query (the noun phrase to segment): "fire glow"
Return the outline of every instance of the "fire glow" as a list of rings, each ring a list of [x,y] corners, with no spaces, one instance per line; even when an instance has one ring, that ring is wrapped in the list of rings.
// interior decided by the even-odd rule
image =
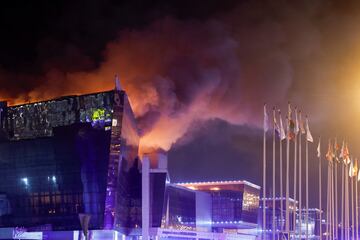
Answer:
[[[114,88],[114,76],[117,72],[120,76],[122,87],[127,93],[142,134],[140,152],[147,148],[160,148],[168,150],[196,124],[212,119],[218,118],[234,124],[243,124],[260,125],[258,112],[253,110],[261,108],[263,101],[258,98],[259,94],[265,98],[271,94],[270,89],[276,89],[277,95],[272,97],[274,102],[282,100],[286,94],[291,79],[287,63],[280,59],[276,61],[272,58],[242,69],[238,65],[249,56],[238,56],[238,50],[237,37],[226,31],[223,23],[203,22],[189,24],[181,21],[170,19],[166,19],[154,23],[145,30],[122,33],[119,39],[109,43],[105,49],[102,63],[94,70],[79,72],[64,72],[54,69],[50,69],[38,80],[39,84],[19,93],[10,93],[0,90],[0,99],[10,99],[10,105],[49,99],[59,96],[97,92]],[[282,73],[267,82],[263,82],[262,75],[272,76],[275,68]],[[173,38],[180,31],[183,37]],[[274,56],[280,56],[275,48]],[[16,75],[18,79],[29,77]]]

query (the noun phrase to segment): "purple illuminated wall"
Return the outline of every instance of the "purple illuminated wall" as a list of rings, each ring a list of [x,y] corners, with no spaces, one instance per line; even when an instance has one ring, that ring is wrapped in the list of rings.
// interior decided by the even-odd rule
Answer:
[[[114,99],[111,131],[110,152],[108,167],[107,183],[105,203],[104,220],[104,229],[110,229],[124,227],[124,228],[133,227],[128,217],[130,213],[129,206],[130,199],[129,189],[129,185],[135,183],[129,182],[129,170],[138,154],[139,135],[133,113],[125,92],[114,90]]]
[[[104,222],[104,229],[112,229],[114,225],[115,207],[117,185],[117,181],[118,169],[120,158],[121,134],[121,123],[123,108],[123,95],[118,91],[114,91],[114,98],[113,113],[112,124],[111,137],[110,148],[110,153],[108,167],[107,184],[105,201]]]

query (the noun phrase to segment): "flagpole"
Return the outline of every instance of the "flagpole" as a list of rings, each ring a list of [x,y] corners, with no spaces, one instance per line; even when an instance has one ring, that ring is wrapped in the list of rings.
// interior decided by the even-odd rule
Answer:
[[[287,136],[286,147],[286,223],[285,227],[288,238],[290,238],[289,219],[289,139],[290,141],[289,136]],[[290,113],[288,113],[287,122],[287,132],[289,135],[289,127]],[[289,110],[290,108],[290,103],[288,106]]]
[[[347,180],[347,176],[348,170],[347,165],[345,165],[344,180],[345,195],[344,196],[344,215],[345,227],[344,229],[345,239],[349,239],[348,232],[348,220],[347,216],[348,204],[347,192],[348,194]]]
[[[332,235],[334,240],[335,238],[335,220],[334,215],[335,217],[334,211],[335,213],[334,204],[334,166],[335,162],[333,161],[332,160],[331,169],[331,206],[332,222]]]
[[[300,131],[299,138],[299,160],[298,158],[299,164],[299,229],[300,239],[302,235],[302,174],[301,153],[302,150],[301,145],[301,133]]]
[[[330,200],[329,194],[330,192],[330,179],[329,162],[328,160],[327,175],[327,206],[326,213],[327,211],[326,218],[326,240],[329,240],[330,232]]]
[[[330,198],[329,202],[330,210],[330,233],[331,239],[334,239],[334,233],[333,216],[334,218],[333,211],[333,162],[330,162],[330,166],[329,170],[330,170],[329,176],[330,180]]]
[[[344,173],[345,169],[343,161],[341,165],[342,167],[342,174],[341,179],[342,183],[341,181],[342,186],[341,195],[341,239],[343,240],[344,238],[344,234],[345,236],[344,231],[344,195],[345,197],[344,190]]]
[[[294,208],[295,208],[293,212],[293,227],[294,237],[296,233],[296,209],[297,185],[297,134],[295,134],[294,145]]]
[[[309,207],[308,184],[308,140],[306,140],[306,240],[308,240],[309,235],[309,231],[308,224],[309,224],[308,219],[309,215],[308,209],[309,211]],[[308,129],[307,127],[307,131],[308,133]]]
[[[283,211],[283,158],[282,141],[281,137],[279,141],[280,159],[280,220],[281,218],[280,224],[280,228],[281,234],[284,229],[284,223],[283,225],[284,220]]]
[[[289,235],[289,139],[287,136],[286,149],[286,191],[286,211],[285,216],[286,220],[285,229],[288,237]]]
[[[263,207],[262,205],[263,211],[263,232],[262,236],[264,240],[265,240],[266,232],[266,200],[265,202],[266,194],[266,129],[267,124],[266,111],[266,104],[264,104],[264,122],[263,141]]]
[[[329,228],[329,239],[332,240],[332,207],[331,200],[332,192],[331,187],[332,189],[331,182],[331,163],[329,160],[328,173],[328,183],[329,187],[328,191],[328,195],[329,201],[328,199],[329,205],[329,224],[328,222]]]
[[[320,224],[319,232],[320,240],[322,239],[322,187],[321,172],[322,174],[321,167],[321,149],[321,141],[319,137],[318,157],[319,155],[319,199],[320,217]]]
[[[280,220],[281,218],[280,225],[280,231],[283,235],[284,225],[284,220],[283,209],[284,211],[283,204],[283,196],[284,198],[283,189],[283,157],[282,142],[284,138],[282,137],[286,137],[284,132],[282,119],[280,110],[279,109],[280,127],[280,135],[281,135],[279,139],[279,149],[280,155],[279,160],[280,158],[280,170],[279,168],[280,174]]]
[[[354,221],[355,223],[354,218],[354,183],[353,174],[350,179],[351,183],[351,211],[352,209],[351,214],[352,215],[351,218],[352,218],[351,223],[351,229],[352,239],[356,238],[355,237],[354,224],[355,226]]]
[[[349,239],[350,235],[349,228],[349,195],[348,197],[349,193],[348,187],[349,189],[348,182],[348,165],[346,165],[345,180],[345,211],[346,229],[346,239]]]
[[[335,209],[334,208],[335,212],[335,236],[337,240],[338,238],[338,195],[337,197],[338,193],[338,188],[337,184],[338,186],[337,178],[338,180],[337,175],[338,175],[337,171],[337,167],[338,163],[337,164],[337,160],[336,158],[334,162],[335,166],[335,171],[334,175],[335,179]]]
[[[356,218],[355,222],[356,226],[355,224],[356,230],[356,240],[358,240],[358,169],[356,169],[355,178],[355,212]],[[358,160],[356,159],[355,159],[357,167],[358,165]]]
[[[273,121],[273,170],[272,183],[273,187],[272,206],[272,239],[275,240],[275,229],[276,231],[275,224],[275,188],[276,184],[275,179],[275,170],[276,166],[275,153],[275,121]],[[275,108],[273,108],[273,117],[275,120]]]
[[[350,188],[349,183],[349,176],[347,176],[347,205],[348,203],[347,208],[347,218],[348,224],[347,228],[348,234],[348,239],[350,239],[350,227],[351,229],[350,220],[350,193],[349,186]],[[349,173],[349,168],[348,171]]]

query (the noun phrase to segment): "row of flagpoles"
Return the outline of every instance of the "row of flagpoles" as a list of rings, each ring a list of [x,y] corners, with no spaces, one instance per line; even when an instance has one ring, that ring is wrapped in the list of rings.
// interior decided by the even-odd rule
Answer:
[[[272,135],[272,205],[272,239],[274,240],[282,234],[288,238],[292,235],[294,239],[302,239],[302,216],[303,212],[302,193],[302,135],[305,135],[305,226],[305,239],[309,240],[309,157],[308,144],[314,142],[309,127],[308,117],[306,116],[304,125],[301,113],[297,108],[293,111],[289,102],[285,130],[282,117],[280,110],[273,108]],[[326,240],[341,239],[358,239],[358,185],[357,183],[360,179],[360,172],[357,161],[350,158],[348,146],[344,141],[341,150],[336,140],[332,143],[329,139],[329,146],[326,154],[327,164],[326,227]],[[266,137],[267,133],[270,129],[269,119],[266,107],[264,104],[264,119],[263,150],[263,221],[263,239],[266,239],[266,164]],[[276,136],[278,136],[279,141],[280,213],[281,224],[280,229],[276,229],[275,203],[276,187]],[[294,231],[290,232],[290,218],[289,189],[290,181],[289,177],[290,173],[290,143],[294,142],[293,173],[293,196],[294,198],[292,227]],[[323,237],[322,226],[322,167],[321,144],[319,137],[317,151],[317,155],[319,162],[319,213],[320,217],[319,236]],[[286,150],[285,207],[285,227],[282,223],[284,210],[283,201],[284,194],[283,187],[283,151],[282,147],[284,139],[286,142]],[[338,195],[338,165],[341,164],[341,207],[339,212]],[[299,210],[298,230],[296,227],[296,202],[298,196]],[[339,225],[339,213],[341,221]],[[293,119],[293,112],[296,117]],[[349,180],[350,182],[350,193],[349,190]],[[340,225],[340,237],[339,234],[339,227]],[[297,197],[297,188],[299,194]]]
[[[306,208],[305,220],[306,228],[306,239],[308,239],[309,233],[309,221],[308,217],[309,201],[308,181],[309,177],[308,172],[308,142],[313,142],[313,138],[310,131],[307,116],[305,122],[306,126],[305,127],[302,119],[301,112],[296,109],[294,110],[295,119],[292,118],[293,111],[289,102],[286,120],[286,132],[285,130],[281,113],[274,108],[273,109],[272,133],[273,139],[272,190],[272,205],[274,210],[276,204],[275,200],[276,182],[276,158],[275,154],[276,150],[275,136],[277,135],[279,139],[280,181],[280,220],[284,219],[283,212],[284,207],[283,204],[283,152],[282,147],[284,139],[286,142],[286,160],[285,197],[285,226],[281,225],[281,229],[276,229],[275,225],[275,210],[272,211],[272,239],[275,240],[277,230],[278,231],[286,236],[290,236],[290,205],[289,201],[290,169],[290,142],[294,141],[294,169],[293,173],[294,181],[294,203],[296,202],[297,196],[297,184],[299,184],[299,217],[300,227],[302,224],[302,156],[301,135],[306,134],[305,159],[305,167],[306,171],[305,178],[305,183],[306,194],[305,198]],[[264,105],[264,125],[263,148],[263,221],[263,239],[266,238],[266,172],[266,133],[270,130],[269,119],[267,112],[266,105]],[[295,212],[292,216],[293,228],[295,231],[296,217]],[[297,171],[299,171],[299,180],[297,177]],[[300,168],[297,170],[298,163]]]
[[[328,163],[327,200],[327,216],[326,221],[327,239],[354,239],[358,240],[358,231],[359,233],[358,224],[358,182],[360,179],[360,172],[358,168],[358,160],[350,157],[348,146],[344,141],[341,148],[341,150],[335,138],[334,144],[330,140],[326,157]],[[339,207],[337,196],[339,195],[337,189],[338,184],[337,180],[338,174],[337,168],[341,164],[341,205],[340,212],[338,211]],[[341,214],[340,219],[341,219],[340,224],[338,222],[339,214]],[[339,226],[340,228],[340,234],[339,231]]]

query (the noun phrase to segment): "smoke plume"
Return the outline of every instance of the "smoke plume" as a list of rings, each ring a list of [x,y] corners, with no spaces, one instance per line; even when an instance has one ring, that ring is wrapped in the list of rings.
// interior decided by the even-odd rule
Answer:
[[[1,98],[10,100],[13,104],[23,102],[40,100],[62,95],[86,93],[107,90],[114,87],[114,74],[120,74],[121,83],[128,95],[142,133],[141,145],[143,150],[149,147],[160,147],[167,150],[191,128],[210,119],[221,119],[234,124],[259,125],[262,104],[266,101],[276,104],[287,101],[294,79],[294,63],[303,61],[313,55],[318,48],[319,34],[310,21],[317,9],[309,8],[298,10],[293,6],[285,4],[277,11],[278,4],[264,3],[243,3],[229,12],[203,20],[189,19],[181,20],[171,17],[158,19],[145,28],[120,31],[117,38],[108,43],[102,55],[103,60],[97,63],[75,46],[69,46],[61,58],[52,60],[44,64],[45,73],[35,77],[28,74],[17,74],[0,70],[0,83],[4,81],[26,79],[32,84],[22,86],[7,84],[8,89],[0,89]],[[74,64],[79,64],[81,70],[71,69]],[[275,10],[270,14],[269,9]]]

